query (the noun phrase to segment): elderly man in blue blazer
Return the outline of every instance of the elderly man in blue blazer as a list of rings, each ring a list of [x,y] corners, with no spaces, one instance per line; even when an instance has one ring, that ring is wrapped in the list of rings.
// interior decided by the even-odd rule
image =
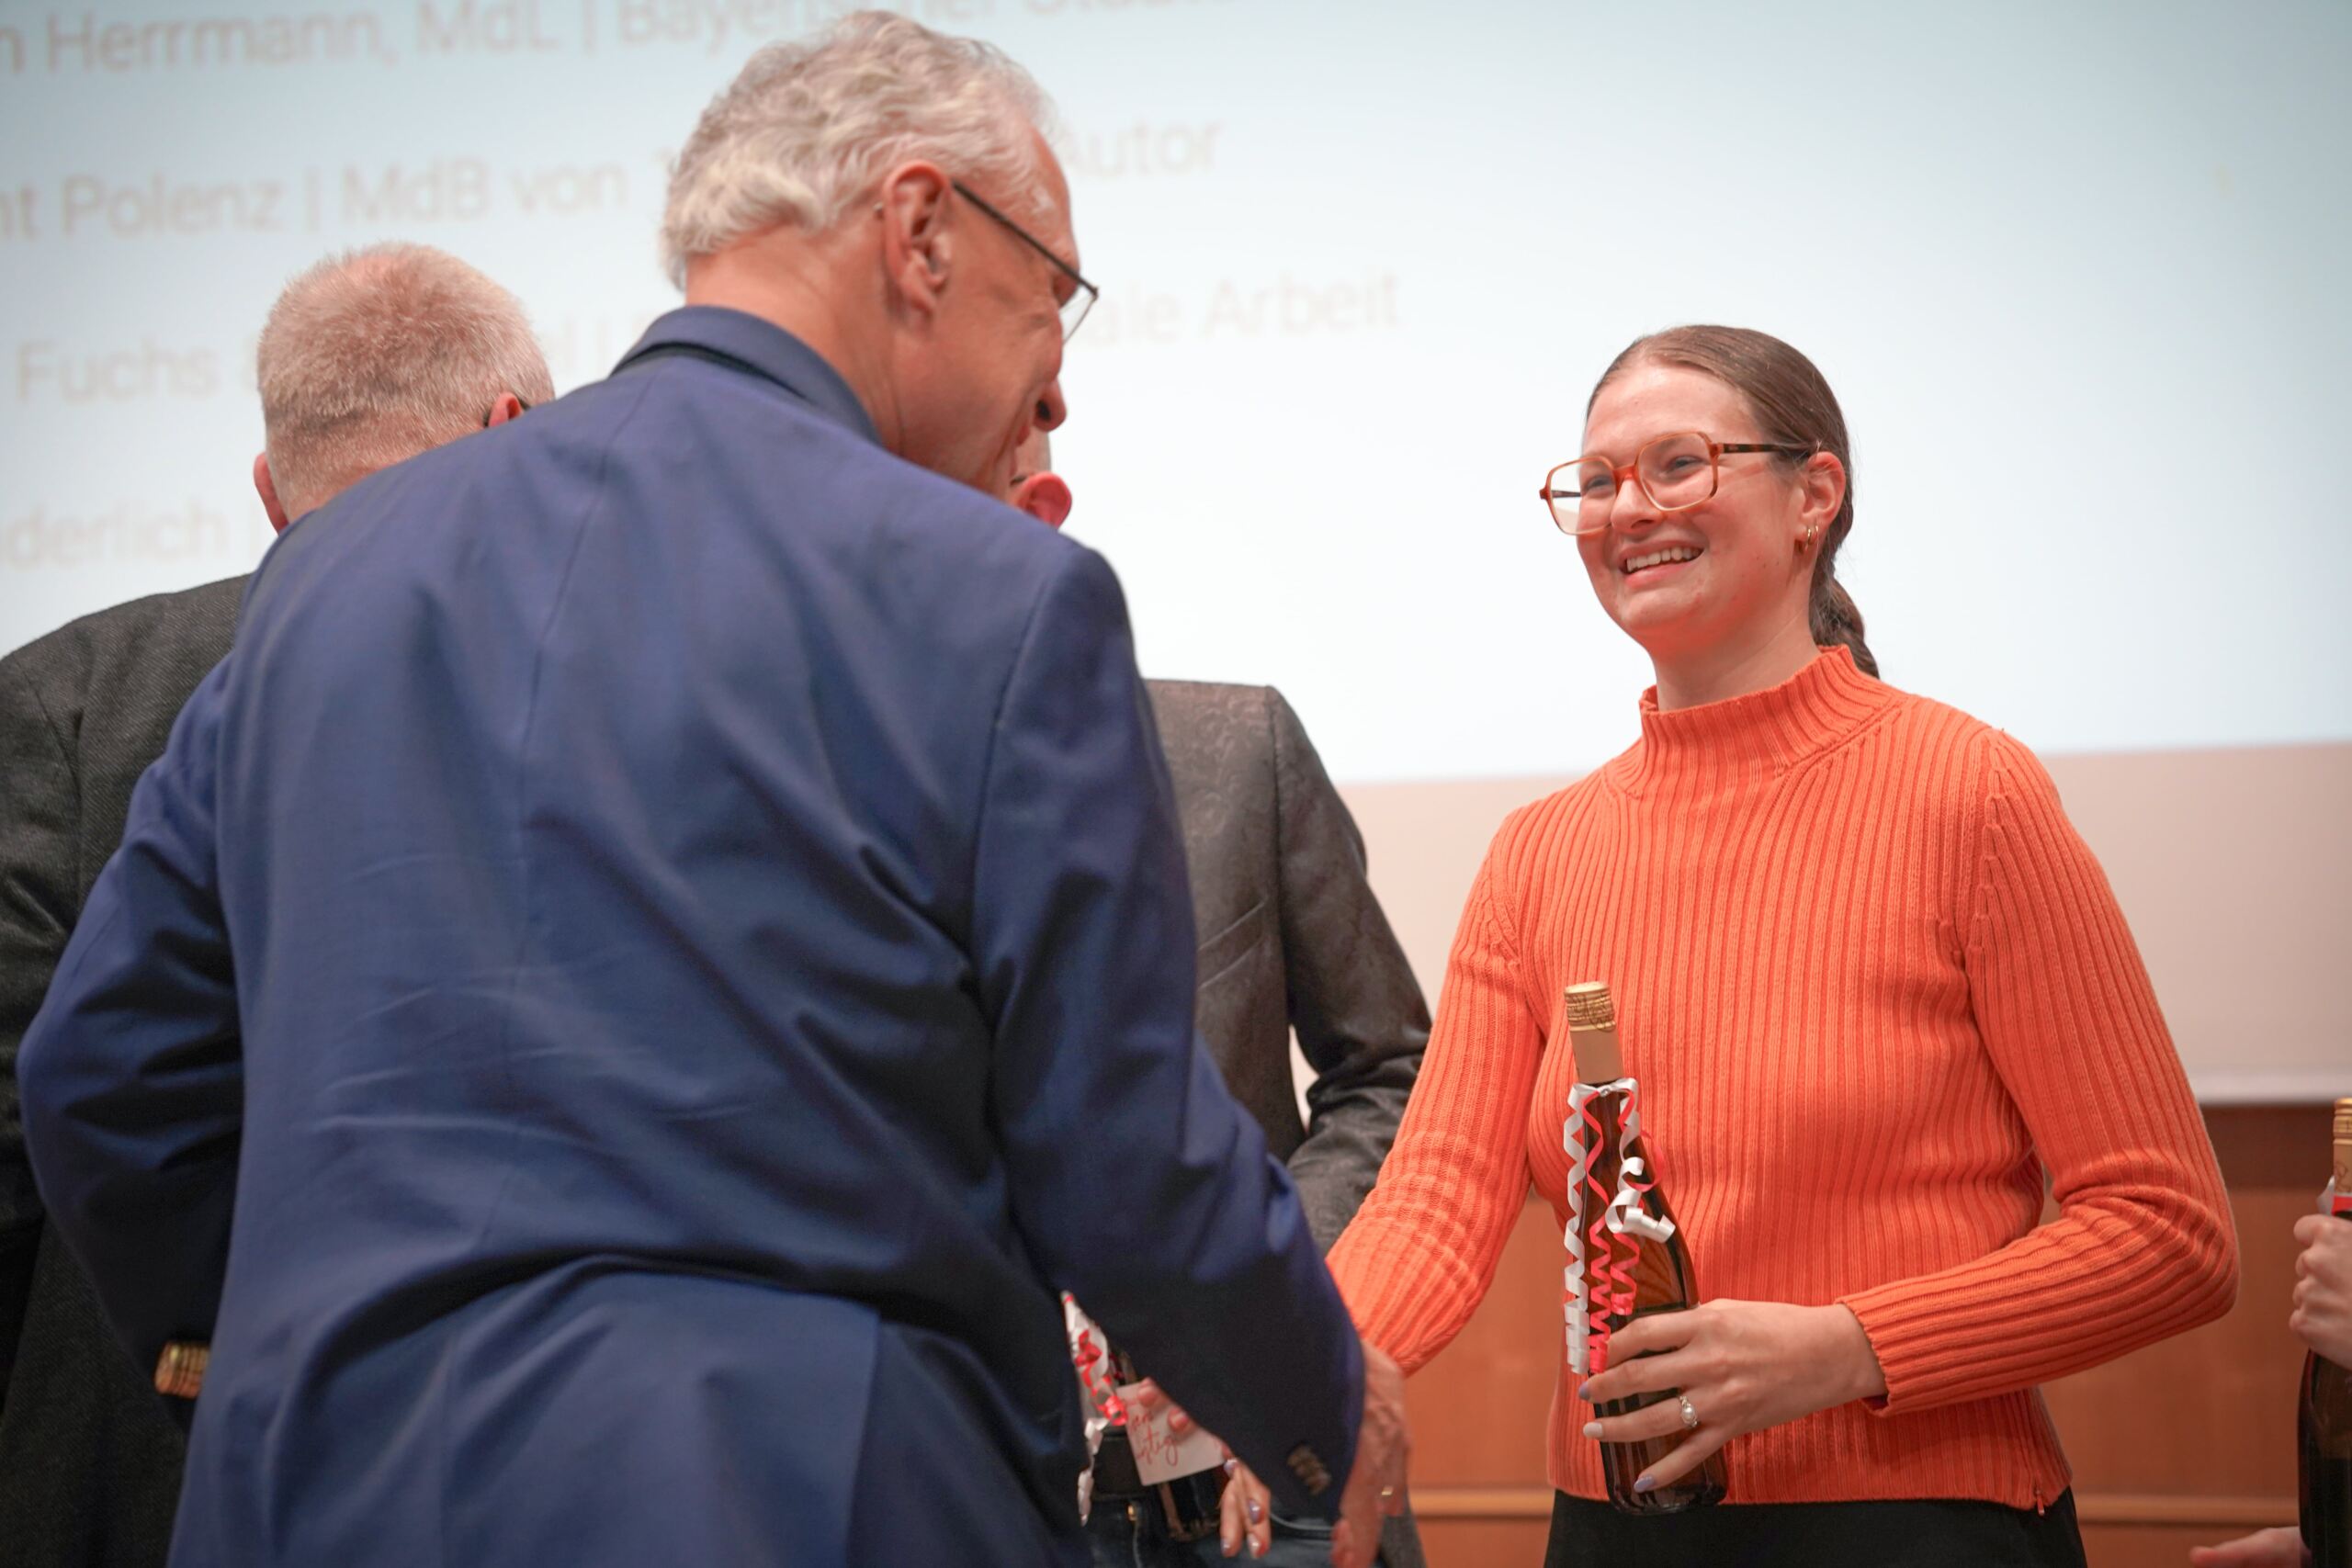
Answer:
[[[51,1211],[132,1350],[187,1382],[209,1340],[172,1558],[175,1564],[1079,1564],[1080,1411],[1054,1292],[1069,1289],[1295,1509],[1340,1516],[1338,1561],[1364,1562],[1402,1478],[1401,1380],[1354,1336],[1289,1184],[1193,1033],[1193,922],[1170,794],[1114,578],[1099,558],[997,503],[1023,434],[1059,423],[1062,324],[1088,298],[1035,86],[996,51],[872,14],[753,58],[681,152],[663,233],[690,303],[656,324],[612,378],[524,419],[375,475],[288,530],[254,578],[232,655],[199,687],[133,800],[122,850],[97,883],[18,1064],[28,1149]]]

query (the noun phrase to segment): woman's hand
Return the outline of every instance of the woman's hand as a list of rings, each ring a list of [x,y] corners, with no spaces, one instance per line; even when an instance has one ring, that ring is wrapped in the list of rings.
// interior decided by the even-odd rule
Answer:
[[[1270,1491],[1251,1472],[1229,1452],[1224,1465],[1228,1478],[1222,1495],[1219,1540],[1222,1553],[1228,1558],[1236,1556],[1246,1542],[1250,1558],[1262,1557],[1271,1547],[1272,1530]]]
[[[1677,1388],[1699,1418],[1686,1439],[1636,1480],[1636,1490],[1647,1491],[1682,1477],[1737,1435],[1777,1426],[1829,1407],[1886,1392],[1883,1371],[1858,1319],[1844,1305],[1808,1306],[1719,1299],[1685,1311],[1636,1318],[1609,1339],[1610,1370],[1582,1384],[1581,1397],[1597,1404],[1644,1393]],[[1586,1436],[1618,1442],[1681,1436],[1687,1430],[1680,1402],[1669,1399],[1647,1408],[1586,1425]]]
[[[1367,1344],[1364,1356],[1365,1398],[1355,1462],[1343,1490],[1341,1515],[1332,1532],[1331,1560],[1336,1568],[1371,1568],[1379,1548],[1381,1517],[1400,1517],[1407,1511],[1406,1468],[1410,1444],[1405,1420],[1404,1374],[1392,1359]],[[1220,1545],[1226,1557],[1234,1556],[1245,1543],[1253,1559],[1271,1550],[1272,1535],[1270,1490],[1225,1447],[1225,1469],[1228,1479],[1220,1497]],[[1131,1419],[1160,1417],[1179,1438],[1198,1426],[1154,1381],[1148,1378],[1118,1389]]]
[[[1246,1545],[1251,1557],[1261,1557],[1272,1546],[1271,1491],[1228,1450],[1225,1450],[1224,1470],[1227,1479],[1221,1495],[1219,1542],[1224,1556],[1234,1557]],[[1171,1434],[1181,1438],[1195,1426],[1189,1416],[1149,1378],[1117,1390],[1132,1418],[1163,1417]]]
[[[2298,1258],[2290,1327],[2312,1349],[2340,1366],[2352,1366],[2352,1221],[2313,1213],[2298,1221],[2293,1235],[2304,1247]]]
[[[2190,1568],[2304,1568],[2312,1562],[2296,1527],[2266,1529],[2217,1546],[2190,1548],[2189,1556]]]
[[[1232,1453],[1232,1448],[1226,1448],[1226,1489],[1217,1503],[1216,1544],[1230,1557],[1247,1545],[1250,1556],[1264,1556],[1275,1541],[1275,1496]],[[1162,1417],[1177,1438],[1193,1430],[1193,1419],[1158,1383],[1148,1378],[1119,1389],[1131,1421],[1136,1417]]]

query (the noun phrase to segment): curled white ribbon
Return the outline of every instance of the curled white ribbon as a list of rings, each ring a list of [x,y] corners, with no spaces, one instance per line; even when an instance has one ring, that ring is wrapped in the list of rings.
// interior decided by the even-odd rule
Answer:
[[[1594,1153],[1585,1139],[1584,1109],[1596,1091],[1592,1085],[1572,1084],[1564,1132],[1564,1147],[1569,1157],[1566,1189],[1568,1216],[1564,1239],[1567,1256],[1564,1274],[1564,1303],[1568,1365],[1579,1377],[1589,1375],[1589,1292],[1586,1272],[1586,1246],[1584,1238],[1585,1190]]]
[[[1568,1364],[1578,1376],[1589,1375],[1592,1310],[1589,1259],[1585,1242],[1586,1192],[1595,1151],[1587,1143],[1586,1111],[1592,1100],[1611,1097],[1623,1099],[1621,1147],[1633,1146],[1640,1136],[1638,1086],[1629,1076],[1600,1085],[1578,1083],[1570,1087],[1562,1144],[1569,1158],[1564,1303]],[[1638,1154],[1623,1159],[1614,1191],[1604,1207],[1602,1222],[1610,1233],[1662,1242],[1674,1235],[1674,1223],[1652,1215],[1640,1202],[1647,1164]]]
[[[1646,1174],[1645,1162],[1638,1156],[1623,1160],[1618,1188],[1604,1212],[1604,1224],[1612,1234],[1622,1235],[1629,1233],[1645,1239],[1662,1242],[1674,1235],[1675,1224],[1651,1214],[1641,1203],[1642,1179]]]

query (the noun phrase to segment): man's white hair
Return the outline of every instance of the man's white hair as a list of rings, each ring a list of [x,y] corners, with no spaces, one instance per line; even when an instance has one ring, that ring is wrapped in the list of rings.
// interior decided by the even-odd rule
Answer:
[[[1032,130],[1049,137],[1057,131],[1051,105],[1027,72],[991,44],[939,34],[903,16],[867,10],[851,15],[816,39],[763,48],[705,111],[673,172],[662,235],[662,261],[673,283],[684,287],[685,264],[768,228],[788,224],[815,233],[827,230],[888,169],[911,159],[929,159],[953,177],[972,179],[1033,210],[1051,211],[1054,202],[1038,185]]]
[[[365,475],[481,427],[497,399],[510,392],[527,406],[553,398],[546,360],[521,306],[510,293],[468,264],[427,245],[387,243],[330,257],[293,279],[275,303],[259,341],[256,367],[270,474],[288,515],[300,515]]]

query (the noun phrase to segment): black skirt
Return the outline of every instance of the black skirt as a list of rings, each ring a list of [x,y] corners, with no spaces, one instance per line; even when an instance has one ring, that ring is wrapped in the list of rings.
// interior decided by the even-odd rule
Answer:
[[[1652,1517],[1623,1514],[1606,1504],[1556,1495],[1544,1568],[2087,1568],[2070,1491],[2039,1513],[1981,1501],[1915,1500],[1762,1505],[1720,1505]]]

